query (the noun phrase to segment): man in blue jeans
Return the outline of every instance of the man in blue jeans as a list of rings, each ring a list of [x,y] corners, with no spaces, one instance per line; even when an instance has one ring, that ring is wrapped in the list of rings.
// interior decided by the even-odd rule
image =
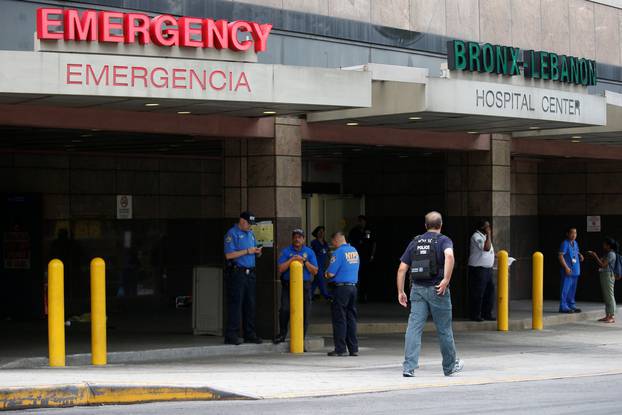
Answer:
[[[403,364],[403,377],[414,377],[414,370],[418,368],[418,363],[421,347],[421,336],[429,314],[431,314],[439,337],[440,347],[443,358],[442,365],[445,376],[450,376],[461,371],[463,367],[463,360],[457,359],[452,328],[452,307],[449,286],[454,265],[453,242],[446,236],[441,234],[442,222],[442,215],[437,212],[430,212],[425,217],[426,233],[418,236],[413,239],[400,259],[401,262],[397,272],[397,281],[398,301],[404,307],[408,307],[408,298],[404,290],[406,272],[410,271],[412,286],[410,294],[411,308],[405,339],[405,360]]]

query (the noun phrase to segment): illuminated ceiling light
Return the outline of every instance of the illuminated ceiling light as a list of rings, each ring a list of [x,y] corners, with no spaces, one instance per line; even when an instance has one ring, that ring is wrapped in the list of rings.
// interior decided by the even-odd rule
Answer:
[[[579,135],[574,135],[570,137],[573,139],[580,139],[583,137]]]
[[[190,114],[192,113],[189,111],[178,111],[177,114],[181,115],[185,115]]]
[[[347,121],[346,126],[357,126],[360,124],[357,122],[348,122]]]
[[[423,118],[418,116],[417,116],[413,116],[408,118],[410,120],[420,120]]]
[[[574,139],[570,141],[573,143],[581,143],[581,141],[582,140]]]
[[[143,104],[147,107],[155,107],[161,105],[158,103],[145,103],[147,104]]]
[[[476,131],[467,131],[468,134],[478,134],[478,132]]]
[[[263,114],[266,115],[275,115],[277,114],[276,111],[272,111],[271,110],[267,111],[263,111]]]
[[[530,126],[529,129],[533,130],[537,130],[541,128],[537,126],[536,126]]]

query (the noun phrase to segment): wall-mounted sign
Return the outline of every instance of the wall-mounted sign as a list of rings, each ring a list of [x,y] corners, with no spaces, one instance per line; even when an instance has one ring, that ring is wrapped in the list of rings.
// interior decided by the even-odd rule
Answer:
[[[255,236],[257,244],[271,249],[274,245],[274,227],[272,221],[262,221],[251,227]]]
[[[448,69],[456,70],[491,73],[509,76],[522,75],[527,78],[541,79],[586,86],[597,84],[596,61],[588,59],[556,54],[551,52],[527,50],[521,52],[520,48],[489,44],[491,43],[480,44],[476,42],[467,42],[460,40],[453,40],[448,42],[447,48],[448,56]]]
[[[121,12],[88,10],[81,12],[75,9],[47,8],[38,8],[37,13],[36,25],[37,39],[42,40],[64,40],[106,43],[122,43],[129,44],[138,43],[143,45],[152,43],[159,46],[172,47],[229,49],[240,52],[254,48],[255,52],[262,52],[266,50],[268,37],[272,28],[272,24],[261,24],[257,22],[216,20],[207,18],[185,17],[176,18],[170,15],[160,15],[152,17],[142,13],[125,13]]]
[[[601,216],[587,216],[587,232],[601,232]]]
[[[132,196],[130,195],[117,195],[117,219],[132,219],[133,215]]]

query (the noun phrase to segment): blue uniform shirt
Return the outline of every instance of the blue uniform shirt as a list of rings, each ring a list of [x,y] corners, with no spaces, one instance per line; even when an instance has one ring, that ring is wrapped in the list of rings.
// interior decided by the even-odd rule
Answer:
[[[235,251],[246,250],[246,249],[256,247],[256,242],[254,234],[252,230],[246,231],[241,230],[236,223],[226,234],[224,240],[224,253],[227,254]],[[247,254],[232,260],[237,266],[248,268],[255,268],[255,254]]]
[[[318,273],[323,279],[323,276],[328,258],[329,254],[329,247],[327,242],[321,243],[318,239],[314,239],[311,243],[311,247],[316,255],[318,264],[319,271]]]
[[[301,256],[306,259],[313,265],[317,267],[318,265],[317,260],[315,254],[312,249],[308,247],[303,245],[300,250],[296,250],[292,245],[290,245],[282,251],[278,261],[278,265],[285,263],[292,257],[297,255]],[[303,265],[303,281],[310,281],[313,279],[313,275],[309,271],[306,266]],[[287,269],[281,276],[282,280],[289,281],[290,277],[289,269]]]
[[[567,239],[562,242],[559,252],[563,255],[564,260],[566,264],[572,271],[571,276],[580,276],[580,265],[579,248],[578,244],[576,240],[572,243]],[[566,275],[564,269],[561,270],[562,275]]]
[[[327,270],[328,273],[335,275],[335,277],[328,280],[335,283],[358,283],[358,274],[360,262],[359,255],[356,249],[349,244],[346,243],[337,248],[334,252]]]

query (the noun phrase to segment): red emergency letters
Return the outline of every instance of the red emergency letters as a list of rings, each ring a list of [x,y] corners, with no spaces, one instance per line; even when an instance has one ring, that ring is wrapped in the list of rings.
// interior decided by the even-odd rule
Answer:
[[[147,44],[152,43],[158,46],[200,48],[229,49],[235,51],[246,51],[253,48],[256,53],[266,51],[268,37],[272,28],[272,24],[260,24],[255,22],[216,20],[207,18],[185,17],[176,18],[170,15],[161,15],[153,17],[140,13],[129,13],[106,11],[87,10],[81,13],[74,9],[48,8],[38,8],[37,13],[37,38],[43,40],[56,40],[85,41],[105,43]]]

